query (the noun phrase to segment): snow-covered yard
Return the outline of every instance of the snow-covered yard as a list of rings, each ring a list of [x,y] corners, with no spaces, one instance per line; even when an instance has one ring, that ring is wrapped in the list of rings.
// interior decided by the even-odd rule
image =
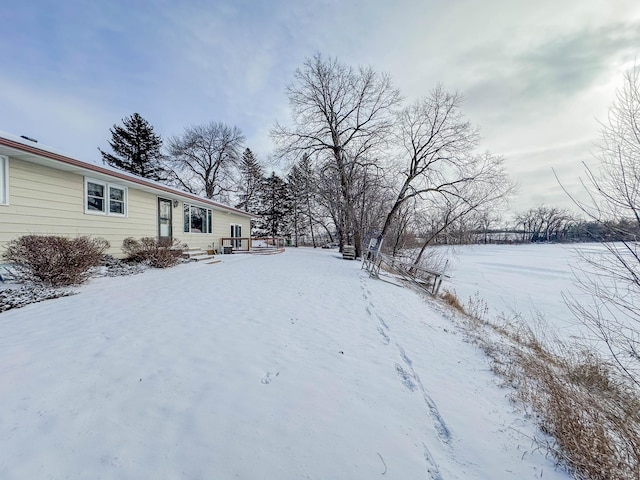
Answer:
[[[483,355],[454,324],[445,308],[411,291],[368,277],[357,262],[342,260],[336,251],[300,249],[269,256],[225,256],[221,264],[188,264],[165,270],[149,270],[136,276],[94,279],[77,294],[0,313],[0,478],[5,479],[345,479],[568,479],[531,441],[536,429],[507,400],[508,390],[499,387]]]

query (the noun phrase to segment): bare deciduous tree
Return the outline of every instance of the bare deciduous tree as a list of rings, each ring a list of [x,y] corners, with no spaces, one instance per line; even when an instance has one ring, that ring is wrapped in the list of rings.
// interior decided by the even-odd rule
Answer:
[[[389,76],[378,74],[370,68],[355,69],[340,63],[335,58],[323,58],[319,53],[305,62],[303,68],[296,71],[294,81],[287,90],[294,125],[289,128],[277,124],[271,132],[283,156],[301,157],[305,153],[316,162],[318,171],[323,175],[335,177],[339,190],[339,211],[334,214],[341,245],[351,237],[359,255],[361,245],[361,228],[357,214],[358,194],[353,190],[356,178],[384,144],[393,125],[393,110],[400,100],[399,91],[392,86]]]
[[[499,225],[502,220],[501,212],[490,205],[487,205],[478,209],[473,218],[474,230],[482,234],[482,243],[486,244],[491,241],[490,234],[493,228]]]
[[[586,171],[587,179],[583,184],[589,196],[589,202],[579,202],[574,200],[583,213],[592,221],[602,226],[604,230],[614,229],[613,235],[623,241],[601,243],[605,248],[602,253],[587,254],[583,256],[584,264],[576,276],[579,287],[592,298],[591,306],[582,301],[567,299],[575,314],[603,341],[620,370],[640,388],[640,239],[634,234],[640,226],[640,68],[636,66],[625,74],[624,85],[617,93],[617,97],[609,112],[608,120],[602,123],[601,138],[598,156],[599,168],[596,172],[587,167]]]
[[[505,200],[507,196],[514,187],[503,170],[501,160],[488,154],[479,170],[480,174],[472,181],[459,184],[455,195],[441,194],[431,196],[425,200],[432,222],[432,226],[423,236],[423,245],[414,260],[415,264],[419,264],[427,249],[431,245],[439,238],[451,236],[451,229],[459,225],[462,219],[483,209],[488,205],[492,204],[496,205]]]
[[[474,149],[478,146],[479,136],[477,129],[464,119],[460,110],[461,96],[448,93],[439,85],[427,96],[400,112],[398,137],[401,147],[401,161],[398,192],[384,223],[381,233],[386,234],[395,216],[405,202],[412,199],[429,200],[432,205],[440,205],[448,214],[443,216],[449,223],[442,226],[436,234],[442,233],[448,226],[489,203],[502,201],[515,189],[504,170],[501,158],[487,153],[483,155],[474,154]],[[416,261],[420,260],[425,248],[434,237],[426,242]]]
[[[393,221],[387,230],[384,247],[387,252],[388,250],[393,257],[398,256],[402,250],[413,247],[415,243],[415,233],[416,229],[411,227],[416,227],[416,216],[417,210],[415,201],[410,201],[404,203],[397,211]],[[384,218],[384,213],[380,212],[383,214],[377,218]]]
[[[539,205],[539,206],[520,213],[516,215],[515,222],[517,226],[522,228],[522,239],[531,242],[558,240],[562,240],[563,233],[566,233],[568,226],[572,224],[574,220],[570,212],[566,209],[555,206],[549,206]]]
[[[168,143],[169,156],[168,165],[172,174],[171,179],[175,184],[191,193],[203,195],[207,198],[228,200],[225,196],[234,186],[232,180],[232,174],[240,155],[240,151],[245,137],[237,126],[230,126],[220,122],[211,122],[207,124],[185,128],[183,135],[171,137]]]

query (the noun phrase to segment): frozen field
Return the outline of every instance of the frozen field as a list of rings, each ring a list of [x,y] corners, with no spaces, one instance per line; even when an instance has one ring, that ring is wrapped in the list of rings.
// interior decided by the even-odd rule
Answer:
[[[402,288],[369,278],[360,269],[361,263],[342,260],[334,250],[288,249],[284,254],[268,256],[225,256],[219,265],[190,264],[163,271],[151,270],[137,276],[96,279],[79,290],[79,294],[0,313],[0,477],[4,479],[375,479],[569,479],[532,443],[536,431],[514,407],[490,371],[485,356],[458,330],[443,307]],[[543,270],[534,278],[544,285]]]
[[[539,315],[543,316],[546,322],[556,330],[560,338],[567,339],[589,336],[585,327],[576,320],[564,301],[562,293],[569,294],[585,302],[590,301],[574,286],[574,271],[578,263],[577,250],[592,252],[604,250],[600,244],[528,244],[524,245],[477,245],[457,247],[450,249],[450,264],[449,273],[452,278],[444,284],[444,288],[454,290],[463,303],[476,295],[488,304],[490,316],[502,315],[511,316],[516,313],[529,320],[535,320]]]

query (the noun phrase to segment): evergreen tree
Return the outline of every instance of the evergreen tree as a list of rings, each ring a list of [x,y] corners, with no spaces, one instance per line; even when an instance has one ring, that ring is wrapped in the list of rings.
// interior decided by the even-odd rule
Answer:
[[[291,209],[291,215],[289,216],[290,224],[290,230],[292,231],[294,240],[293,244],[297,247],[299,242],[299,238],[305,231],[304,211],[305,203],[306,186],[304,177],[298,165],[293,165],[287,177],[287,183]]]
[[[304,156],[292,166],[287,177],[287,181],[291,202],[290,229],[293,233],[295,241],[294,243],[297,247],[301,236],[303,241],[307,239],[307,235],[310,234],[312,245],[316,247],[316,236],[314,230],[314,224],[318,223],[317,219],[315,195],[314,185],[315,181],[313,167],[310,159],[307,155],[302,155]]]
[[[291,212],[291,202],[288,188],[286,182],[273,172],[272,175],[265,179],[262,185],[260,196],[260,208],[258,212],[261,218],[256,225],[262,235],[278,237],[291,235],[288,229],[289,219]]]
[[[263,169],[251,150],[248,147],[243,153],[238,166],[238,170],[240,174],[238,202],[236,207],[251,213],[258,213],[259,207],[259,195],[261,187],[265,179]]]
[[[158,181],[166,180],[166,173],[161,163],[162,155],[161,151],[162,141],[159,135],[154,134],[152,126],[142,117],[137,112],[122,120],[123,126],[114,125],[110,130],[113,139],[109,141],[113,154],[105,152],[100,149],[104,163],[114,167],[134,174],[143,177]]]

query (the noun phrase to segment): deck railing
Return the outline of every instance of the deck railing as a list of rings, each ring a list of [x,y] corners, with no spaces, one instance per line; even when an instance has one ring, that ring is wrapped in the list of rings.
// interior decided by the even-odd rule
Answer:
[[[285,239],[281,237],[261,237],[257,238],[237,237],[225,237],[220,239],[220,253],[247,252],[258,250],[281,249],[285,247]]]
[[[251,238],[251,249],[270,248],[284,248],[285,244],[285,239],[281,237],[258,237],[254,238]]]
[[[221,253],[232,253],[235,251],[243,251],[248,252],[250,251],[251,239],[246,237],[226,237],[221,239]]]

